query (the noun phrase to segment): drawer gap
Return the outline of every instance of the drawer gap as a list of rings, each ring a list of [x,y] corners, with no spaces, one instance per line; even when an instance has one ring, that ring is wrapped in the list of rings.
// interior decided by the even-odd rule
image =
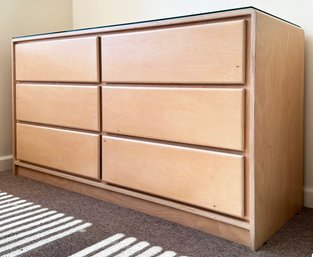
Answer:
[[[129,139],[140,140],[140,141],[150,143],[148,142],[155,143],[164,144],[172,146],[176,146],[185,147],[197,150],[213,151],[215,152],[226,153],[231,154],[244,155],[245,151],[236,150],[221,148],[206,146],[191,144],[182,143],[170,141],[153,139],[149,138],[145,138],[133,136],[110,133],[101,133],[101,135],[110,136],[114,137],[115,138]]]

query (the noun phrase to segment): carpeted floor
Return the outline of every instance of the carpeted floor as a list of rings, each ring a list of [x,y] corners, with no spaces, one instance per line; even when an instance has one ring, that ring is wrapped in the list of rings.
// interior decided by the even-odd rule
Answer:
[[[92,223],[90,227],[37,248],[22,255],[31,257],[42,256],[64,257],[78,252],[103,240],[119,233],[123,233],[127,237],[135,237],[137,242],[146,241],[152,246],[159,246],[170,254],[162,256],[216,257],[221,256],[256,256],[277,257],[281,256],[296,257],[309,257],[313,252],[313,209],[305,208],[258,251],[254,252],[246,247],[191,229],[166,221],[108,203],[27,179],[13,176],[10,171],[0,172],[0,191],[7,193],[41,206],[81,220],[85,223]],[[103,256],[117,256],[118,252],[115,254]],[[170,252],[175,252],[172,256]]]

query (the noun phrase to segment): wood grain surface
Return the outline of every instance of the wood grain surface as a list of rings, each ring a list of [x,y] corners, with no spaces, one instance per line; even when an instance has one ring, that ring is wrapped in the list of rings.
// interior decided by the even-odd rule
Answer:
[[[236,150],[244,150],[245,98],[244,89],[173,88],[125,87],[108,87],[106,86],[102,88],[102,128],[104,132],[149,138],[222,148],[226,148]]]
[[[107,35],[101,36],[102,56],[102,82],[134,82],[167,83],[231,83],[240,84],[245,82],[245,20],[234,21],[222,22],[157,30]]]
[[[40,81],[47,82],[51,81],[60,82],[99,82],[99,60],[98,37],[87,37],[85,38],[63,39],[19,43],[15,45],[16,57],[15,69],[17,81]]]
[[[176,146],[108,136],[103,136],[102,147],[103,145],[102,158],[102,178],[104,181],[153,194],[221,212],[240,217],[244,215],[244,158],[240,155],[219,153],[215,152]]]
[[[16,116],[17,120],[48,124],[67,127],[75,128],[98,131],[100,130],[100,88],[96,86],[81,86],[67,85],[27,84],[16,84]]]
[[[99,135],[87,133],[70,131],[70,130],[57,129],[39,126],[17,123],[17,159],[23,160],[32,163],[81,175],[93,178],[99,178],[100,164],[100,146]]]
[[[254,158],[255,168],[255,217],[254,248],[258,248],[303,207],[303,138],[304,78],[304,35],[303,30],[258,12],[256,19],[256,44],[255,49],[256,53],[255,96],[255,116],[254,120],[255,134],[255,154]]]

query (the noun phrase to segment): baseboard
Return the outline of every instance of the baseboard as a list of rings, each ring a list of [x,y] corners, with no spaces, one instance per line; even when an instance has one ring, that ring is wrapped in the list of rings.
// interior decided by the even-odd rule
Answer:
[[[0,156],[0,172],[3,171],[12,169],[13,161],[13,156],[11,155],[2,155],[4,156]]]
[[[304,187],[304,206],[309,208],[313,208],[313,187]]]

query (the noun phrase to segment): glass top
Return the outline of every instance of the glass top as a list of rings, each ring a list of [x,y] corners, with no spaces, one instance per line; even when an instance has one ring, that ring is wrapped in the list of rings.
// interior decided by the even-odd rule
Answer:
[[[253,9],[271,16],[296,26],[301,27],[298,25],[293,23],[276,16],[261,10],[252,6],[247,6],[245,7],[235,8],[231,9],[227,9],[209,12],[200,13],[187,15],[164,18],[148,20],[139,21],[135,22],[125,23],[116,24],[101,26],[92,27],[76,29],[60,31],[43,33],[34,34],[19,36],[13,37],[13,39],[24,38],[35,36],[47,35],[54,34],[70,32],[84,31],[86,30],[97,29],[113,27],[127,25],[131,25],[143,23],[159,21],[175,19],[179,18],[183,18],[196,16],[203,15],[218,13],[223,12],[235,11],[238,10]]]

